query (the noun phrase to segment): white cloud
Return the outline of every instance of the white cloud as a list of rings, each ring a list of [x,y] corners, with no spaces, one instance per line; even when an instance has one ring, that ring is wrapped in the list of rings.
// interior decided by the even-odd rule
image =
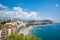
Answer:
[[[8,7],[1,4],[0,3],[0,8],[4,8],[7,9]]]
[[[32,12],[22,11],[25,10],[20,7],[13,7],[13,11],[5,10],[7,11],[3,10],[0,10],[0,17],[4,17],[5,19],[5,17],[10,18],[16,18],[26,20],[31,20],[32,19],[37,20],[41,18],[39,17],[37,12]],[[6,8],[8,7],[1,5],[3,4],[0,4],[0,8]]]
[[[39,13],[35,12],[28,12],[22,11],[24,10],[20,7],[14,7],[13,10],[17,12],[16,13],[19,15],[17,16],[23,19],[29,20],[32,19],[36,19],[34,20],[39,19],[40,19],[40,16],[39,18],[37,14]]]

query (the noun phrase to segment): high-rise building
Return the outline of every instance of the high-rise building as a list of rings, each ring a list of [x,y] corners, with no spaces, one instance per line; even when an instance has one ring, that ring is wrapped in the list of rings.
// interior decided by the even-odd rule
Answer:
[[[14,24],[10,23],[6,23],[6,25],[5,23],[2,29],[2,33],[1,36],[2,40],[6,40],[6,36],[10,34],[15,34],[16,33],[16,29]]]

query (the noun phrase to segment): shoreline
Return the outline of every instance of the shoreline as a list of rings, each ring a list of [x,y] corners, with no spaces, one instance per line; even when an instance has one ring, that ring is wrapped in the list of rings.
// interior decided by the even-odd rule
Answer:
[[[26,27],[20,30],[19,34],[23,33],[24,35],[31,34],[28,32],[32,29],[34,28],[32,27],[41,26],[51,26],[53,24],[48,24],[50,25],[37,25]],[[41,29],[40,27],[39,29]]]

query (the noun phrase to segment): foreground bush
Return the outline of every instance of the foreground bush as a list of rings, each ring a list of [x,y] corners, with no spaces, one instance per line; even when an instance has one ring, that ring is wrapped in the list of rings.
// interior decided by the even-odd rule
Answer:
[[[15,34],[11,34],[7,36],[6,39],[7,40],[40,40],[42,39],[38,38],[34,35],[29,35],[19,34],[21,35]]]

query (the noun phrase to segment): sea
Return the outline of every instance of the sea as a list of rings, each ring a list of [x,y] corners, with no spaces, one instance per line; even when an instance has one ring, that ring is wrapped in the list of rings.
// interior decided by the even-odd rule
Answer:
[[[29,33],[32,34],[36,35],[36,37],[41,38],[43,40],[60,40],[60,23],[56,23],[52,25],[42,25],[38,26],[40,25],[33,27],[34,28],[30,30]]]

